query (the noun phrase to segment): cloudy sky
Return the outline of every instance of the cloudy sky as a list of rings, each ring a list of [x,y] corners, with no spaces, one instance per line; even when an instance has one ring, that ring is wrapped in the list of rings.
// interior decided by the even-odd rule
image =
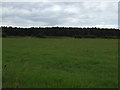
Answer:
[[[98,27],[113,28],[117,28],[118,26],[118,2],[3,2],[2,5],[2,10],[0,10],[0,13],[2,13],[2,23],[0,23],[0,25],[9,26],[15,26],[25,27],[29,27],[52,26],[70,26],[89,27]]]

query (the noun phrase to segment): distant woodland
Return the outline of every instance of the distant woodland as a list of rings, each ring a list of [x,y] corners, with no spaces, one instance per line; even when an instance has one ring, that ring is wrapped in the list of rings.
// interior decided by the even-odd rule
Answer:
[[[52,36],[59,37],[67,37],[82,38],[119,38],[120,32],[120,30],[119,29],[115,29],[111,28],[112,29],[104,28],[97,28],[95,27],[91,28],[87,28],[71,27],[36,27],[26,28],[14,27],[10,27],[2,26],[0,30],[2,30],[2,37],[17,36],[25,37],[27,36],[34,37],[43,38]]]

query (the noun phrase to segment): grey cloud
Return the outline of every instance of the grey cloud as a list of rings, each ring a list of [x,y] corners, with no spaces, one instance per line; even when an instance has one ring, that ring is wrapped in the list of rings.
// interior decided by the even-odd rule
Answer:
[[[2,11],[3,9],[2,15],[3,21],[3,25],[22,26],[53,26],[57,25],[66,26],[64,25],[71,26],[99,26],[103,25],[110,26],[112,25],[117,27],[117,6],[117,2],[104,2],[106,3],[100,2],[77,2],[73,3],[69,2],[39,2],[41,3],[35,2],[11,2],[5,2],[7,3],[3,3]]]

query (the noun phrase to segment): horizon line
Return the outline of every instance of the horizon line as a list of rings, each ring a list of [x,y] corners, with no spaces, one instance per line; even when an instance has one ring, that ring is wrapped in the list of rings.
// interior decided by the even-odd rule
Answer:
[[[1,27],[10,27],[23,28],[41,28],[54,27],[63,27],[68,28],[66,27],[77,28],[94,28],[107,29],[118,29],[120,28],[112,27],[102,27],[90,26],[85,26],[87,27],[83,26],[26,26],[28,27],[22,26],[14,26],[8,25],[10,26],[0,26]]]

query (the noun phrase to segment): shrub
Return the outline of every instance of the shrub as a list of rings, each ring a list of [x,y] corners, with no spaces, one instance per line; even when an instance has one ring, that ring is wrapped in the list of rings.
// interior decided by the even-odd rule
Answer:
[[[81,37],[86,38],[96,38],[96,35],[84,35]]]
[[[96,38],[96,35],[76,35],[73,37],[78,38]]]
[[[79,35],[76,35],[73,37],[78,38],[83,38]]]
[[[40,33],[36,35],[36,37],[41,38],[45,38],[44,34],[42,33]]]
[[[7,34],[6,33],[2,33],[2,37],[7,37]]]
[[[120,37],[115,36],[106,36],[103,38],[112,39],[116,39]]]

